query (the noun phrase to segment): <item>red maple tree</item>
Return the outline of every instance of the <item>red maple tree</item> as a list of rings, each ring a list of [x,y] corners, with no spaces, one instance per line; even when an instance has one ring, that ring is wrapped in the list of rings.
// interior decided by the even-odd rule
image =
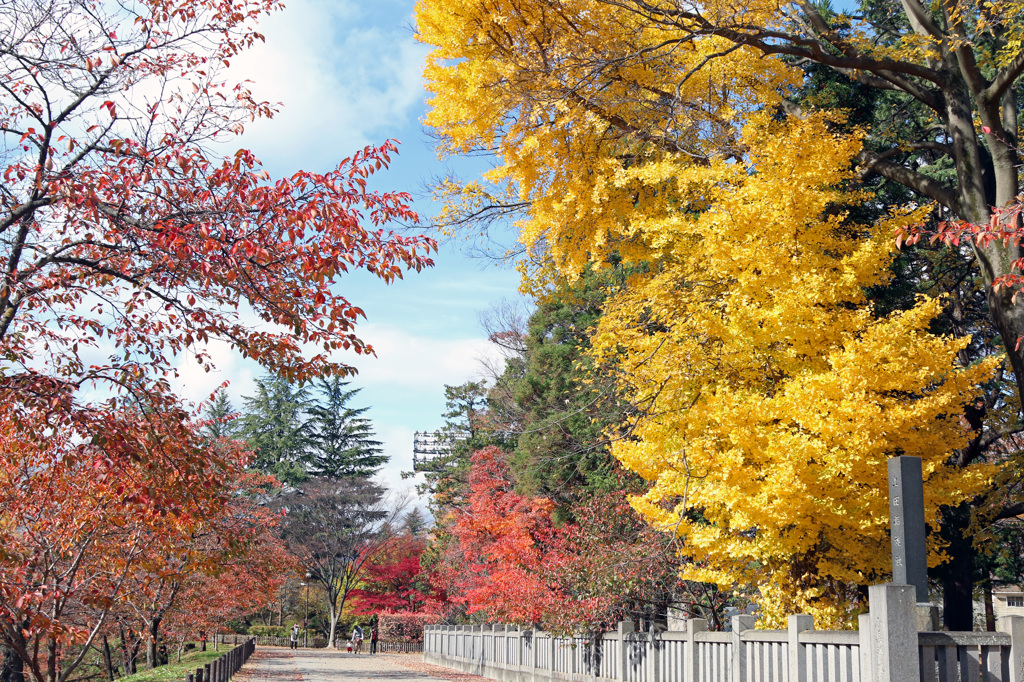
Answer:
[[[433,580],[453,601],[463,603],[470,612],[482,611],[494,622],[533,624],[540,622],[545,612],[563,597],[557,584],[548,579],[554,572],[548,568],[562,560],[559,550],[559,534],[551,519],[552,504],[548,499],[524,497],[516,492],[505,454],[498,447],[490,446],[477,451],[471,457],[467,505],[458,511],[451,531],[457,542],[449,545],[449,551],[436,566]]]
[[[206,515],[221,512],[231,494],[229,471],[239,464],[233,454],[211,450],[169,386],[179,355],[187,353],[209,366],[205,343],[217,339],[289,379],[345,373],[351,368],[332,355],[338,350],[373,351],[353,331],[362,311],[334,289],[340,274],[361,268],[387,281],[431,264],[432,240],[387,232],[388,222],[415,220],[407,194],[368,191],[367,177],[388,165],[395,143],[360,150],[329,173],[302,172],[272,180],[249,150],[219,160],[209,150],[209,142],[239,133],[244,123],[274,110],[222,76],[232,57],[262,37],[255,28],[258,17],[280,7],[278,0],[143,0],[130,4],[79,0],[15,0],[0,6],[0,130],[6,149],[0,164],[0,357],[0,542],[0,639],[32,679],[60,682],[71,677],[136,571],[156,554],[177,555]]]
[[[466,505],[452,508],[435,531],[435,550],[441,555],[431,568],[429,580],[445,592],[450,603],[462,605],[468,612],[483,612],[494,622],[516,623],[559,632],[579,632],[606,629],[621,619],[659,618],[669,606],[687,608],[693,615],[720,614],[730,596],[711,586],[687,583],[678,577],[682,559],[671,537],[645,524],[630,507],[626,489],[591,494],[572,505],[573,521],[555,524],[552,501],[518,494],[505,452],[490,446],[472,454]]]
[[[0,7],[4,49],[0,49],[0,130],[7,150],[0,166],[0,229],[5,245],[0,261],[0,349],[5,363],[0,378],[0,401],[40,412],[53,428],[69,428],[81,413],[142,409],[150,415],[174,407],[166,377],[175,374],[175,356],[188,352],[208,367],[207,341],[219,340],[274,371],[293,379],[350,372],[350,368],[331,354],[340,349],[372,352],[353,332],[362,311],[333,288],[341,273],[362,268],[387,281],[429,265],[433,240],[385,232],[387,222],[415,220],[406,194],[368,191],[367,177],[388,165],[395,143],[360,150],[326,174],[303,172],[273,181],[247,149],[220,160],[207,150],[209,141],[241,132],[244,122],[274,113],[242,86],[231,86],[220,77],[231,58],[260,37],[255,21],[281,5],[275,0],[147,0],[129,5],[78,0],[15,0]],[[116,439],[118,434],[100,429],[94,437]],[[82,404],[87,391],[106,399]]]
[[[389,547],[371,559],[361,582],[361,587],[351,592],[353,612],[359,614],[400,613],[412,613],[431,612],[436,608],[435,600],[431,592],[427,577],[421,567],[420,559],[427,545],[425,538],[406,535],[394,539]]]

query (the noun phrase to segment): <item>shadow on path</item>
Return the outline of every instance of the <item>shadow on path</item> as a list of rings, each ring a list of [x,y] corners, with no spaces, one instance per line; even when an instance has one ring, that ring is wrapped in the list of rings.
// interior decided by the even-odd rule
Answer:
[[[321,649],[303,649],[295,650],[273,647],[258,647],[249,661],[234,678],[232,682],[331,682],[382,681],[389,680],[399,682],[482,682],[487,679],[422,663],[421,654],[405,654],[357,655],[335,650]]]

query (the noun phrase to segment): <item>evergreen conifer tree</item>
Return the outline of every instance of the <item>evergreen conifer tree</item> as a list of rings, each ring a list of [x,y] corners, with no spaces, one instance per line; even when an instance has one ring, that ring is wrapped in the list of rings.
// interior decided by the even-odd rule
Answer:
[[[206,410],[205,416],[210,421],[201,428],[205,435],[212,440],[223,438],[232,438],[237,430],[237,423],[227,418],[235,412],[224,388],[219,388],[215,394],[213,401]]]
[[[294,385],[280,377],[269,374],[256,382],[256,396],[243,397],[245,415],[239,421],[239,435],[245,439],[256,454],[255,467],[276,476],[285,483],[295,483],[307,479],[305,463],[309,457],[313,443],[311,426],[305,416],[305,405],[310,401],[308,389]]]
[[[354,408],[350,406],[350,400],[362,389],[348,389],[349,383],[335,377],[315,381],[317,398],[309,407],[309,430],[312,447],[308,457],[308,471],[313,476],[337,479],[373,476],[389,458],[383,452],[380,441],[376,440],[371,422],[363,416],[369,407]]]

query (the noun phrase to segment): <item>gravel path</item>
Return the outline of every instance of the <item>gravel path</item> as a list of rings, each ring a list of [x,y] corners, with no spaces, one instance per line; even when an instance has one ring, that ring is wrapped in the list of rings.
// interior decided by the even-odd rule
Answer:
[[[488,679],[422,663],[421,654],[403,654],[357,655],[326,649],[305,649],[293,650],[275,647],[259,647],[243,668],[233,677],[233,682],[333,682],[337,680],[353,681],[434,682],[482,682]]]

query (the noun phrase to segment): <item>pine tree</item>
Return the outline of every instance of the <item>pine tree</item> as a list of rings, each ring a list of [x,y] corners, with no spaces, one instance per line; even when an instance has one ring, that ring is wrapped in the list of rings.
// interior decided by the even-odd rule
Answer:
[[[245,439],[256,454],[255,467],[276,476],[287,484],[304,480],[307,476],[304,463],[309,457],[313,443],[310,425],[304,416],[304,406],[310,399],[306,388],[294,385],[280,377],[269,374],[256,382],[256,395],[243,398],[245,415],[240,419],[239,435]]]
[[[216,391],[213,402],[207,407],[205,416],[210,421],[202,427],[203,433],[212,440],[233,437],[238,429],[237,423],[229,419],[235,412],[225,389],[221,388]]]
[[[425,533],[429,527],[428,522],[423,513],[418,507],[413,507],[404,517],[402,523],[405,532],[411,536],[418,536]]]
[[[308,457],[308,470],[311,475],[336,479],[373,476],[388,459],[381,447],[382,443],[376,439],[370,420],[364,417],[369,407],[354,408],[349,406],[349,402],[361,389],[347,389],[349,383],[335,377],[314,382],[319,395],[309,409],[312,447]]]

